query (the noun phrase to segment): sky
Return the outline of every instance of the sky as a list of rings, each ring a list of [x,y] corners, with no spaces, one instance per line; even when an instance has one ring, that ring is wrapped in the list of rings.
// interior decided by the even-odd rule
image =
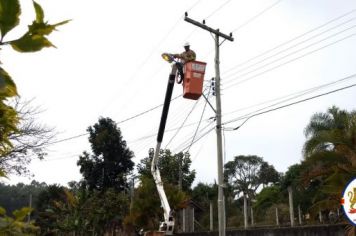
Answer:
[[[86,129],[97,122],[100,117],[109,117],[117,122],[128,145],[135,155],[133,161],[137,163],[147,156],[149,148],[155,147],[162,106],[130,120],[125,120],[163,103],[170,65],[160,57],[163,52],[178,53],[183,51],[183,44],[188,41],[197,55],[197,60],[207,62],[204,86],[204,91],[210,103],[215,107],[215,97],[209,92],[210,80],[214,75],[214,40],[210,33],[184,21],[184,12],[188,12],[190,18],[200,22],[205,19],[207,25],[226,34],[233,33],[234,42],[224,41],[220,48],[221,93],[224,134],[224,162],[232,161],[236,155],[258,155],[281,172],[285,172],[289,166],[298,163],[303,159],[302,150],[305,141],[304,130],[313,114],[326,111],[332,104],[348,111],[355,110],[356,87],[350,88],[246,119],[254,114],[356,84],[356,0],[247,0],[183,0],[179,1],[163,0],[148,1],[140,0],[123,1],[111,0],[96,1],[88,0],[38,0],[45,13],[45,19],[52,23],[72,19],[70,23],[59,27],[49,38],[56,47],[29,54],[20,54],[9,48],[3,48],[1,55],[2,65],[14,79],[22,100],[33,100],[32,104],[43,109],[37,121],[56,129],[58,133],[56,140],[62,140],[86,133]],[[213,121],[214,112],[202,97],[196,102],[179,97],[172,101],[162,147],[177,152],[190,150],[192,167],[197,173],[195,183],[213,183],[217,176],[216,134]],[[20,182],[28,183],[34,180],[65,185],[72,180],[78,181],[82,178],[76,163],[82,151],[91,151],[86,135],[49,146],[45,160],[33,160],[29,167],[34,177],[9,176],[7,183],[14,184]],[[19,37],[34,18],[33,1],[21,0],[22,10],[20,26],[7,36],[8,40]],[[182,95],[182,87],[176,83],[172,98]],[[232,130],[242,124],[241,128]]]

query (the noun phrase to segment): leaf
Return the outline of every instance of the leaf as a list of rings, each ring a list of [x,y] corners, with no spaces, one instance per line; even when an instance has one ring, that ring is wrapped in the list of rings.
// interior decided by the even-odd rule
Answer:
[[[18,39],[14,41],[10,42],[10,44],[14,50],[18,51],[19,52],[34,52],[39,51],[45,47],[54,47],[54,46],[47,38],[42,35],[35,35],[25,34],[25,35]]]
[[[66,20],[53,25],[48,24],[46,23],[33,21],[33,22],[28,28],[28,32],[27,32],[20,38],[16,40],[9,42],[13,49],[19,52],[34,52],[39,51],[45,47],[55,47],[44,35],[48,35],[53,32],[56,28],[56,27],[67,23],[71,20]]]
[[[2,38],[11,30],[16,26],[19,24],[19,16],[21,13],[20,5],[18,0],[0,0],[0,29],[2,37]]]
[[[9,75],[4,69],[0,67],[0,98],[16,96],[18,95],[17,92],[16,85]]]
[[[7,178],[6,174],[1,168],[0,170],[0,177],[2,177]],[[1,156],[1,151],[0,154]],[[1,215],[1,214],[0,213],[0,215]]]
[[[4,216],[6,214],[6,210],[4,208],[0,207],[0,216]]]
[[[26,207],[24,207],[19,210],[17,210],[13,211],[13,215],[14,215],[16,221],[22,221],[26,216],[32,212],[32,208]]]
[[[34,6],[36,15],[36,22],[39,23],[43,23],[44,19],[44,13],[42,8],[39,4],[34,1],[33,2]]]

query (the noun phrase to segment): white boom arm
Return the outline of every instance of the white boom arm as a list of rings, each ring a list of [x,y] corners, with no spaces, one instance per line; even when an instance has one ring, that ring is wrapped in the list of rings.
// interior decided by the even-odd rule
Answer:
[[[177,70],[177,65],[175,62],[172,66],[172,70],[169,76],[169,78],[165,98],[158,132],[157,139],[157,143],[151,165],[151,172],[153,176],[158,192],[164,212],[164,222],[161,222],[159,230],[164,232],[167,235],[172,235],[174,228],[174,220],[163,186],[158,165],[159,154],[161,145],[163,138],[165,127],[169,109],[171,99]]]

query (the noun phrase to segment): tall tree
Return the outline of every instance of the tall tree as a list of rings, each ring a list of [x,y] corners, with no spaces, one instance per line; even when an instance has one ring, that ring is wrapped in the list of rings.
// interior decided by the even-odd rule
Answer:
[[[165,181],[163,182],[178,186],[181,178],[182,190],[185,191],[190,191],[191,187],[196,175],[195,170],[190,169],[192,161],[189,154],[184,154],[181,152],[173,155],[169,149],[160,150],[158,164],[162,179]],[[152,179],[151,168],[151,164],[153,153],[149,153],[149,156],[141,160],[137,167],[139,175],[148,177]]]
[[[356,174],[356,111],[347,112],[334,106],[328,109],[326,113],[317,113],[312,116],[310,122],[305,130],[306,140],[303,151],[304,157],[302,179],[306,186],[319,182],[319,195],[315,196],[316,201],[315,208],[330,209],[339,207],[339,199],[345,186]]]
[[[97,123],[87,129],[89,133],[89,140],[93,154],[85,152],[79,158],[77,165],[80,166],[80,171],[90,190],[97,190],[104,191],[111,188],[121,191],[128,187],[127,180],[127,175],[133,170],[134,164],[131,159],[133,158],[134,154],[127,146],[126,142],[123,138],[120,130],[114,121],[109,118],[100,118]]]
[[[255,198],[256,192],[260,186],[264,185],[268,185],[270,183],[275,183],[279,181],[279,174],[274,168],[266,162],[260,157],[256,156],[245,156],[241,155],[235,157],[233,161],[227,162],[224,167],[225,168],[224,175],[225,173],[225,178],[228,182],[234,189],[237,195],[245,194],[251,199]]]

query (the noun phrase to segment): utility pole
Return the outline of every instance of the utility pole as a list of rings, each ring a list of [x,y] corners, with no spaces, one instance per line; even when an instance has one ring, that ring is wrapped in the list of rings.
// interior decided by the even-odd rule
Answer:
[[[224,38],[224,42],[226,40],[233,41],[232,33],[229,35],[224,34],[219,31],[219,29],[214,29],[205,25],[205,20],[201,23],[196,21],[189,18],[186,11],[184,20],[190,23],[203,29],[208,31],[214,35],[215,47],[215,80],[216,102],[216,123],[217,145],[217,156],[218,178],[218,210],[219,232],[219,236],[225,236],[225,211],[223,202],[224,200],[223,195],[224,197],[223,189],[224,185],[223,172],[223,162],[222,139],[222,129],[221,125],[222,121],[221,110],[221,105],[220,82],[220,69],[219,65],[221,60],[219,59],[220,55],[219,48],[221,44],[219,41],[220,37]]]

